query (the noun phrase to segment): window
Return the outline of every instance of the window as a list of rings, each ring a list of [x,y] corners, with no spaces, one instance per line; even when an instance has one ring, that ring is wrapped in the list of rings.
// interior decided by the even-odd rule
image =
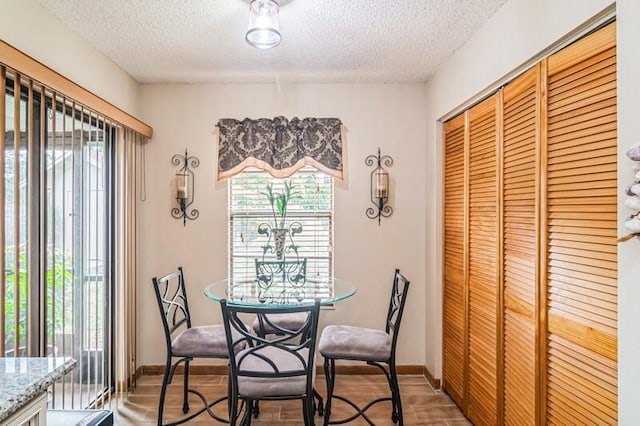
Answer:
[[[296,246],[300,259],[306,258],[306,279],[311,281],[315,277],[333,276],[333,178],[311,167],[304,167],[288,179],[275,179],[265,172],[254,168],[248,169],[230,179],[229,192],[230,244],[229,248],[230,258],[229,273],[232,278],[255,278],[255,259],[276,260],[275,252],[263,250],[268,240],[266,235],[258,233],[258,229],[261,224],[267,224],[273,228],[274,219],[270,203],[265,193],[268,184],[273,183],[273,193],[283,192],[285,181],[290,182],[296,196],[289,201],[285,228],[299,222],[302,232],[287,236],[287,246],[293,242]],[[296,254],[289,250],[285,255],[288,260]]]

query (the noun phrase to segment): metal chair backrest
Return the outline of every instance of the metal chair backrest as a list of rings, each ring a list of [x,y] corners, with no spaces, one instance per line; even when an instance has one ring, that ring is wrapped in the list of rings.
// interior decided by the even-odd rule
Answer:
[[[186,328],[191,328],[191,321],[186,292],[182,267],[179,267],[178,270],[171,273],[160,278],[152,278],[155,293],[162,320],[166,341],[169,349],[171,346],[171,336],[177,329],[186,324]]]
[[[303,258],[298,260],[267,261],[255,259],[256,276],[258,284],[269,286],[275,282],[282,284],[290,284],[294,286],[303,285],[306,281],[306,273],[307,259]]]
[[[307,392],[313,392],[312,382],[320,302],[275,309],[265,306],[252,307],[231,305],[224,299],[221,304],[228,347],[234,349],[229,351],[230,379],[237,389],[237,377],[279,378],[301,376],[306,376]],[[279,331],[277,337],[270,339],[253,334],[245,325],[240,316],[245,314],[255,314],[262,324],[268,324]],[[291,330],[279,326],[270,321],[269,314],[307,312],[308,316],[306,322],[298,328]],[[299,368],[289,369],[281,372],[274,361],[264,354],[274,354],[279,358],[284,356],[293,359],[297,359],[296,363]],[[247,369],[246,365],[258,360],[263,361],[264,367],[257,371],[253,369]],[[245,349],[238,352],[235,348],[240,348],[246,345]]]
[[[402,318],[410,282],[401,274],[399,269],[396,269],[394,275],[390,301],[385,328],[386,332],[392,336],[392,353],[395,353],[395,348],[399,329]]]

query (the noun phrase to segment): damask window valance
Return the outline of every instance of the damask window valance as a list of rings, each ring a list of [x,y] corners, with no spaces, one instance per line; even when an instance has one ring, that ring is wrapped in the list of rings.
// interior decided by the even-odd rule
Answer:
[[[282,178],[290,176],[305,165],[311,165],[324,172],[341,180],[343,179],[343,142],[341,121],[336,118],[295,118],[289,119],[280,116],[272,119],[263,118],[238,120],[228,118],[220,119],[217,125],[219,132],[218,159],[218,181],[234,176],[250,165],[266,171],[275,177]]]

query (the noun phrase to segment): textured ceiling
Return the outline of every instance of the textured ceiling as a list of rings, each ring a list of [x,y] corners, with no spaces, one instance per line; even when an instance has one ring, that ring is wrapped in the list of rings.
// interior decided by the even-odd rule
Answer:
[[[283,37],[281,45],[269,50],[259,50],[251,47],[243,40],[248,23],[248,0],[38,0],[45,8],[139,81],[144,83],[167,82],[193,83],[198,82],[262,82],[279,81],[332,82],[424,82],[437,67],[472,35],[507,0],[281,0],[280,29]]]

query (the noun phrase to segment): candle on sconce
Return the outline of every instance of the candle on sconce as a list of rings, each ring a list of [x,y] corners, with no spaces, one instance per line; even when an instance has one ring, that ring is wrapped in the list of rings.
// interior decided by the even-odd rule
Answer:
[[[187,199],[188,197],[188,186],[187,181],[188,183],[187,175],[178,175],[177,180],[177,198],[180,199]]]
[[[388,198],[388,174],[381,172],[376,174],[376,178],[375,193],[376,198]]]

